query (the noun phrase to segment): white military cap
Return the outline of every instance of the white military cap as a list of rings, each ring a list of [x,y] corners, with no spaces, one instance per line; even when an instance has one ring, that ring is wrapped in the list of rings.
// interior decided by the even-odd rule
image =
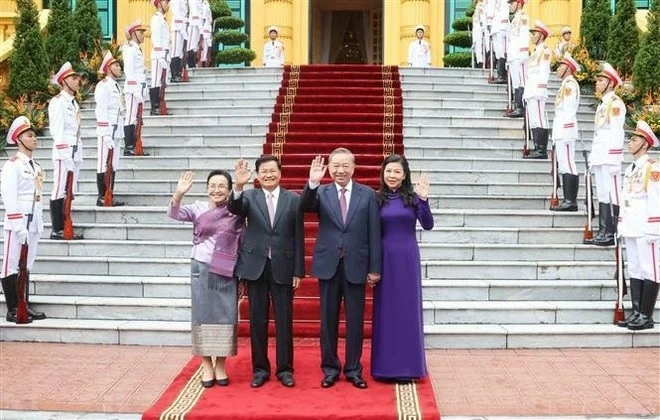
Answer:
[[[596,76],[604,77],[608,78],[613,82],[615,86],[622,84],[622,80],[617,71],[613,68],[611,64],[604,62],[602,65],[600,73]]]
[[[632,134],[633,135],[641,137],[645,139],[649,145],[649,147],[660,147],[660,141],[651,128],[646,122],[642,120],[638,120],[636,127]]]
[[[80,74],[74,71],[70,62],[65,62],[60,69],[50,80],[52,84],[61,86],[64,79],[70,76]]]
[[[103,60],[100,67],[98,71],[100,73],[106,73],[111,65],[117,62],[118,60],[114,58],[111,52],[107,51],[104,56]]]
[[[13,145],[17,144],[19,136],[23,133],[29,130],[33,130],[32,125],[30,121],[27,117],[23,116],[18,116],[12,123],[8,131],[6,139],[8,144],[12,144]]]

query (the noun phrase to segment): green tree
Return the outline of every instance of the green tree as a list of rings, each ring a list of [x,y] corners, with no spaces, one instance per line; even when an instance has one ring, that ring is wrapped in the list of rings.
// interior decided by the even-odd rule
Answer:
[[[607,61],[615,67],[622,76],[627,77],[632,74],[634,61],[639,48],[639,31],[635,17],[636,13],[635,0],[618,0],[616,4],[616,10],[614,15],[610,22],[607,45]]]
[[[239,29],[245,27],[245,22],[240,18],[233,16],[230,8],[226,0],[214,0],[211,5],[215,26],[219,29],[213,36],[213,41],[214,61],[216,65],[221,64],[239,64],[248,63],[255,59],[256,55],[254,51],[240,46],[248,40],[248,35]]]
[[[68,0],[51,0],[50,5],[51,12],[46,29],[47,33],[45,43],[46,50],[49,57],[50,70],[57,71],[63,63],[69,61],[75,66],[79,63],[78,44],[78,38]]]
[[[101,41],[103,36],[100,20],[98,14],[98,9],[96,4],[96,0],[79,0],[75,7],[74,17],[78,39],[78,50],[79,52],[92,54],[95,50],[97,43]]]
[[[48,58],[40,32],[38,13],[33,0],[17,0],[18,11],[19,15],[16,21],[16,32],[13,46],[14,52],[9,61],[9,80],[8,93],[10,97],[15,99],[25,94],[32,97],[39,93],[47,91],[49,73]]]
[[[606,60],[606,54],[609,28],[611,17],[610,0],[589,0],[588,4],[583,10],[580,27],[580,32],[583,40],[582,42],[586,47],[591,57],[597,60]]]
[[[660,63],[660,21],[660,0],[654,0],[647,16],[647,32],[643,35],[640,47],[635,59],[633,70],[633,76],[634,86],[639,96],[651,103],[660,103],[660,71],[658,71],[658,63]]]
[[[444,41],[446,45],[455,47],[456,51],[449,53],[449,48],[445,47],[445,55],[443,59],[444,65],[448,67],[470,67],[472,58],[471,52],[461,51],[457,49],[469,49],[472,45],[472,35],[470,31],[472,27],[472,17],[475,11],[475,3],[473,2],[468,7],[466,11],[465,16],[459,17],[452,23],[453,32],[445,36]]]

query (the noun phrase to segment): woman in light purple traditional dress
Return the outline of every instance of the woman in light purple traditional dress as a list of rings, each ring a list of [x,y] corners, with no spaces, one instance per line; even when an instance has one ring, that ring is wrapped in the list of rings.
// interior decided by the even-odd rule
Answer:
[[[392,381],[410,381],[422,378],[427,374],[424,350],[422,303],[421,270],[420,254],[416,234],[417,220],[425,230],[433,229],[433,218],[428,201],[429,180],[426,174],[422,174],[415,188],[413,188],[409,166],[405,157],[398,155],[390,155],[382,165],[379,197],[381,224],[382,258],[382,275],[374,290],[371,373],[375,380]]]
[[[233,275],[244,224],[242,219],[229,213],[226,206],[228,197],[232,187],[232,180],[228,171],[214,170],[207,177],[208,200],[181,206],[182,197],[192,188],[194,177],[192,170],[182,174],[169,205],[168,216],[179,221],[188,221],[193,223],[193,246],[191,254],[191,326],[193,354],[202,356],[202,385],[208,388],[216,383],[221,386],[229,385],[229,381],[225,368],[226,357],[237,354],[238,290],[238,281]],[[214,367],[212,357],[216,358]]]

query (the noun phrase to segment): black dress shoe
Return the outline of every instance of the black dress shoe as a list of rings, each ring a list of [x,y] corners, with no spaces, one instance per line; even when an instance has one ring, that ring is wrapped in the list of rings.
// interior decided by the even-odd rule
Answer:
[[[264,385],[269,379],[269,377],[265,376],[255,376],[252,381],[250,385],[253,388],[258,388]]]
[[[281,374],[278,378],[281,383],[286,387],[293,387],[295,386],[295,382],[291,373],[285,373],[285,374]]]
[[[338,380],[338,376],[328,375],[326,375],[323,379],[321,383],[321,387],[324,388],[329,388],[335,385],[336,381]]]
[[[204,388],[210,388],[214,385],[215,381],[216,380],[210,379],[212,380],[206,380],[208,381],[202,380],[201,383]]]
[[[221,379],[216,379],[216,381],[217,385],[222,386],[228,386],[229,384],[229,379],[230,378],[226,377]]]
[[[354,387],[361,389],[365,389],[367,388],[367,384],[366,382],[361,376],[357,375],[358,376],[349,377],[345,378],[348,379],[346,380],[352,383]]]
[[[65,240],[64,236],[63,231],[52,231],[50,235],[50,239],[57,240]],[[84,239],[84,235],[81,233],[74,231],[74,235],[73,240],[79,240]]]
[[[6,319],[8,322],[17,323],[17,310],[12,310],[14,311],[8,311],[6,315]],[[32,322],[32,318],[29,314],[29,312],[28,311],[28,316],[27,323],[31,323]]]
[[[32,310],[31,308],[28,308],[28,316],[34,320],[41,320],[46,319],[46,317],[45,313]]]

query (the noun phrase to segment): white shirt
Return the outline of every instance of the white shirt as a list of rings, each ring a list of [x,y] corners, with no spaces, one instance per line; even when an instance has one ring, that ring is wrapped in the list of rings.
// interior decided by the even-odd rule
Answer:
[[[265,196],[267,206],[268,204],[268,197],[271,193],[273,197],[273,199],[272,197],[273,205],[273,218],[275,217],[278,201],[281,189],[278,185],[272,192],[270,192],[262,188],[262,190]]]

